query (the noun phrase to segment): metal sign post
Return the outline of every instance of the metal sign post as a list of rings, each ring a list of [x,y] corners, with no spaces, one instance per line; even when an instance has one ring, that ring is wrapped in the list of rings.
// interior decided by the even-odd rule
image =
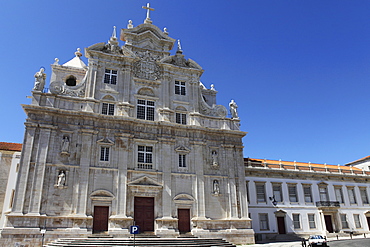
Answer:
[[[134,236],[134,241],[133,246],[135,247],[135,238],[136,234],[139,234],[140,232],[140,227],[138,226],[130,226],[130,234],[133,234]]]

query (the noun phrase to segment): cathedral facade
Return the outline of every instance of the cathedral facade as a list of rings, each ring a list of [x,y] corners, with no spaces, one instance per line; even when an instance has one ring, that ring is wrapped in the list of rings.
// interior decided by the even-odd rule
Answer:
[[[81,59],[82,53],[78,49],[73,59],[61,65],[57,58],[52,66],[49,89],[45,89],[46,75],[43,69],[36,73],[31,104],[22,106],[27,115],[25,135],[12,208],[6,218],[1,234],[8,242],[27,239],[36,243],[43,232],[48,240],[66,237],[85,237],[95,234],[107,234],[114,237],[130,237],[130,226],[137,225],[143,233],[156,235],[160,237],[176,237],[184,233],[198,237],[214,237],[223,238],[237,244],[254,243],[254,234],[248,214],[242,139],[247,133],[240,131],[235,101],[230,102],[230,116],[227,108],[216,103],[217,92],[213,86],[207,88],[199,81],[203,72],[202,67],[193,60],[185,58],[180,43],[168,36],[168,32],[153,25],[148,13],[144,23],[135,27],[130,20],[126,29],[121,29],[120,38],[125,44],[119,44],[115,28],[108,42],[98,43],[86,48],[84,52],[88,60],[87,66]],[[174,46],[176,51],[173,56],[170,52]]]

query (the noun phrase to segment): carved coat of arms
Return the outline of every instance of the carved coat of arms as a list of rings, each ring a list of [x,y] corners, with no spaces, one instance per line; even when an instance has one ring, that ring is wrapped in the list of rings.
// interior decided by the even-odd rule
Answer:
[[[160,58],[159,56],[155,56],[153,55],[148,51],[144,52],[138,52],[137,55],[142,59],[139,61],[135,62],[134,67],[134,75],[139,78],[150,80],[158,80],[160,77],[161,72],[160,68],[156,62],[156,60]]]

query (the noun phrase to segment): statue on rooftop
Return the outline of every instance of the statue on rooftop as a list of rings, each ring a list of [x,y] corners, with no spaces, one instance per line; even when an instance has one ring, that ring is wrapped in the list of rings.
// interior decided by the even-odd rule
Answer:
[[[230,104],[229,102],[230,112],[233,119],[239,119],[237,111],[238,106],[237,105],[235,101],[233,100],[231,100]]]
[[[40,71],[36,72],[35,76],[34,74],[35,80],[34,86],[33,90],[37,91],[41,91],[41,93],[44,89],[46,77],[46,74],[44,72],[44,68],[42,67],[41,66]]]

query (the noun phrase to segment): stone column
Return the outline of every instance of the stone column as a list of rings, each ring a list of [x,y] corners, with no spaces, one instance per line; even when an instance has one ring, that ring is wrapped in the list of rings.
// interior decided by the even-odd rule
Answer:
[[[167,218],[172,218],[171,212],[172,212],[171,208],[172,204],[171,191],[171,174],[172,166],[171,168],[172,161],[171,157],[173,153],[174,152],[172,148],[171,149],[173,143],[171,140],[163,139],[162,139],[160,144],[161,146],[161,163],[163,171],[162,180],[163,187],[162,194],[162,217]]]
[[[127,217],[126,211],[127,193],[127,177],[128,155],[128,151],[129,149],[128,144],[130,136],[129,134],[121,134],[116,138],[120,138],[120,145],[118,145],[118,179],[117,202],[117,217]]]
[[[204,164],[202,152],[204,143],[202,142],[192,142],[193,146],[194,160],[193,164],[194,163],[196,175],[196,185],[197,199],[196,197],[197,205],[197,218],[200,219],[204,218],[205,220],[205,211],[206,213],[205,204],[205,198],[204,177],[204,168],[203,166]]]
[[[232,145],[222,145],[225,149],[226,157],[228,157],[226,165],[229,169],[228,173],[229,179],[229,193],[230,197],[229,199],[230,207],[229,217],[232,218],[237,218],[238,216],[237,203],[236,185],[235,170],[235,166],[237,166],[233,163],[237,161],[237,160],[234,155],[234,146]]]
[[[14,201],[11,215],[12,214],[23,214],[23,209],[27,184],[29,174],[29,169],[34,142],[35,135],[36,129],[37,124],[27,123],[25,123],[26,126],[23,145],[21,158],[19,170],[18,180],[16,186]]]
[[[237,165],[236,163],[237,169],[237,173],[239,188],[238,194],[240,202],[240,217],[243,218],[249,218],[248,215],[248,206],[247,195],[245,177],[245,171],[243,153],[243,146],[237,146],[235,151],[236,151],[236,159]]]
[[[40,125],[39,139],[37,145],[37,149],[35,163],[35,167],[34,174],[30,196],[29,214],[33,214],[38,215],[40,214],[41,201],[42,197],[42,192],[44,180],[46,160],[48,152],[51,129],[54,126],[48,125]]]
[[[96,147],[94,142],[95,138],[93,138],[96,131],[85,129],[81,129],[81,146],[82,144],[79,172],[79,189],[78,193],[79,195],[77,203],[76,214],[82,216],[86,216],[86,209],[88,197],[88,188],[89,174],[89,170],[90,164],[94,161],[90,158],[93,156],[92,148]]]

